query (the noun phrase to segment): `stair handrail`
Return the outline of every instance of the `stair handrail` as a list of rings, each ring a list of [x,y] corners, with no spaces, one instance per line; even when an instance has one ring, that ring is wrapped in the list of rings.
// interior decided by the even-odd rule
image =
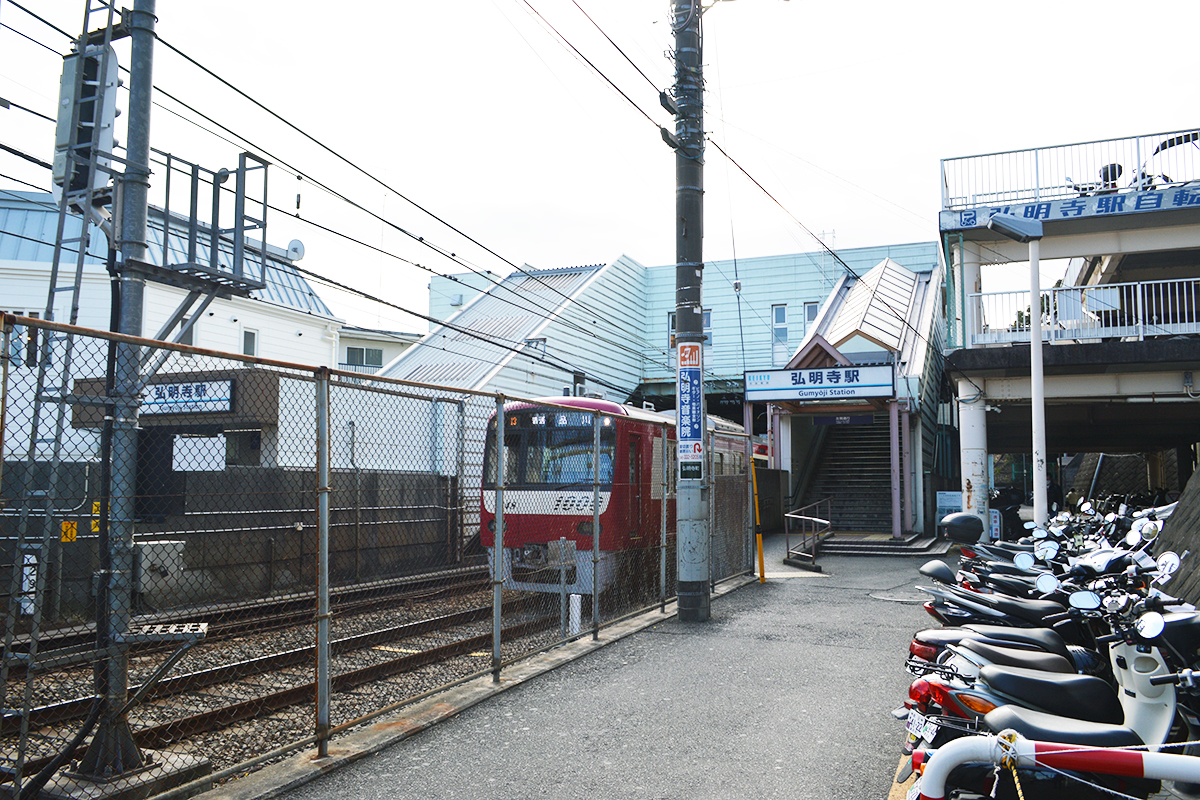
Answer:
[[[789,559],[807,559],[814,565],[817,557],[817,545],[831,532],[831,517],[832,497],[826,497],[813,503],[785,514],[785,543]],[[797,520],[801,528],[797,545],[793,547],[792,542],[793,534],[791,520]]]

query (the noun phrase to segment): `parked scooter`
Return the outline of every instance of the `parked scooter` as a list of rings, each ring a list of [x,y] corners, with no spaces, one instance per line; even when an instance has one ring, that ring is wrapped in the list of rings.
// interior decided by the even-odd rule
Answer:
[[[918,632],[910,646],[909,669],[920,675],[910,688],[910,699],[897,715],[907,719],[908,747],[929,747],[959,736],[989,731],[996,725],[1025,725],[1028,738],[1089,743],[1167,743],[1174,724],[1179,720],[1186,731],[1200,731],[1199,672],[1194,676],[1181,653],[1195,653],[1200,642],[1200,613],[1192,609],[1163,613],[1179,603],[1157,589],[1179,567],[1179,556],[1164,553],[1156,562],[1146,552],[1159,527],[1151,520],[1125,513],[1099,521],[1094,511],[1078,520],[1061,518],[1035,541],[1043,560],[1016,548],[1008,561],[995,551],[982,560],[974,548],[957,575],[941,561],[928,563],[921,572],[933,580],[937,612],[975,614],[1004,623]],[[1078,796],[1077,782],[1055,774],[1035,771],[1028,776],[1026,798]],[[1094,661],[1101,659],[1082,644],[1071,645],[1050,626],[1067,627],[1068,623],[1108,653],[1108,670],[1079,657],[1090,652]],[[989,789],[993,771],[965,768],[957,777],[961,799]],[[1038,604],[1070,591],[1069,610],[1043,614]],[[1144,797],[1154,787],[1149,784],[1118,786],[1109,782],[1108,786]],[[1112,539],[1124,530],[1126,535],[1115,547]],[[1117,518],[1131,520],[1127,526],[1114,523]]]

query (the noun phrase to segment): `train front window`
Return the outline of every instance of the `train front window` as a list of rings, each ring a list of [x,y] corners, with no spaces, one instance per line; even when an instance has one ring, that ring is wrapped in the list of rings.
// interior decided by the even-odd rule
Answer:
[[[593,477],[593,464],[595,453],[593,433],[589,430],[546,430],[545,445],[538,448],[541,461],[540,475],[531,478],[531,482],[546,484],[591,484]],[[613,478],[613,461],[614,449],[612,429],[601,432],[600,462],[599,479],[601,483],[610,484]]]
[[[595,459],[594,434],[591,424],[591,414],[563,414],[522,412],[506,418],[505,453],[505,482],[507,486],[591,486],[593,478],[593,463]],[[601,483],[612,484],[616,433],[610,422],[601,432],[599,479]],[[484,485],[495,486],[496,460],[495,434],[494,427],[488,431],[485,460]]]

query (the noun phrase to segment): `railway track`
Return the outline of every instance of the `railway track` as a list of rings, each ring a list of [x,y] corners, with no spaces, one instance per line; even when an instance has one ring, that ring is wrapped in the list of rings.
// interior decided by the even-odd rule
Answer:
[[[138,747],[163,749],[206,734],[219,737],[226,728],[249,721],[267,721],[298,706],[304,707],[303,718],[310,718],[316,691],[311,669],[316,647],[309,645],[242,659],[168,678],[150,687],[128,714]],[[331,680],[335,702],[358,688],[465,656],[481,657],[491,647],[492,606],[481,602],[473,606],[404,623],[353,634],[330,642],[337,675]],[[43,742],[40,752],[30,752],[21,770],[30,775],[50,761],[55,741],[66,742],[70,731],[90,712],[95,698],[80,692],[77,696],[31,709],[29,729]],[[558,628],[558,614],[542,615],[541,599],[521,596],[505,604],[504,617],[513,621],[502,631],[502,641],[511,642]],[[12,711],[0,717],[0,735],[14,747],[20,716]],[[254,651],[255,636],[248,636],[238,646]],[[0,762],[13,754],[7,744],[0,749]],[[311,605],[301,621],[312,625]],[[221,643],[205,641],[204,646],[220,651]],[[77,670],[77,678],[91,677],[89,671]],[[449,605],[459,601],[444,598],[434,602]],[[11,767],[0,764],[0,775],[11,772]],[[129,695],[136,696],[141,687],[132,686]],[[293,710],[284,724],[299,716]]]
[[[226,683],[314,662],[316,650],[314,646],[272,654],[161,680],[147,690],[140,702],[147,703],[167,698],[186,692],[193,692]],[[344,638],[330,643],[330,655],[335,657],[361,650],[383,647],[415,637],[477,622],[490,620],[494,611],[490,604],[464,611]],[[379,666],[356,671],[366,674],[375,669],[386,675],[413,668],[437,659],[457,655],[463,642],[473,643],[463,652],[469,652],[491,643],[491,633],[483,637],[475,637],[454,642],[443,647],[390,660]],[[46,705],[30,710],[30,728],[39,728],[84,718],[91,708],[94,697],[79,698]],[[0,716],[0,736],[12,733],[12,727],[19,722],[20,716],[12,712]],[[504,614],[520,614],[528,611],[534,603],[525,599],[504,605]],[[130,686],[130,695],[134,696],[143,690],[142,685]],[[516,635],[523,635],[524,627],[519,627]],[[348,686],[359,684],[351,680]],[[485,639],[482,646],[476,641]]]
[[[207,640],[216,640],[301,624],[314,618],[315,592],[303,592],[259,601],[214,605],[177,612],[137,616],[134,621],[137,625],[176,625],[201,622],[208,625]],[[389,608],[408,600],[451,596],[477,590],[488,575],[487,566],[460,568],[340,588],[331,591],[330,606],[332,612],[343,615],[360,613]],[[93,623],[46,634],[38,639],[38,652],[45,659],[58,651],[82,650],[95,642],[95,628]],[[27,668],[25,661],[19,657],[10,660],[9,679],[23,678]],[[27,633],[13,638],[13,654],[29,653],[30,639]],[[162,643],[139,643],[129,646],[131,655],[165,649]]]

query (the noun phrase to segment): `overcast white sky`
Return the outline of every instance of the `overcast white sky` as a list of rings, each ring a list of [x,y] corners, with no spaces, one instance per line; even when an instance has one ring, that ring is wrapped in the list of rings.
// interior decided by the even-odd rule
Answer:
[[[650,79],[647,83],[569,0],[366,0],[350,3],[158,0],[158,36],[377,178],[370,180],[255,107],[160,43],[155,53],[155,84],[244,137],[251,144],[233,146],[189,123],[196,115],[160,95],[152,116],[154,146],[213,169],[236,166],[237,152],[248,148],[272,160],[271,203],[290,210],[301,193],[301,216],[443,274],[466,269],[294,177],[296,169],[478,268],[506,274],[513,264],[547,268],[606,262],[624,253],[648,266],[674,262],[674,158],[656,130],[674,123],[658,104],[656,90],[672,84],[668,0],[577,0]],[[706,130],[801,222],[836,248],[936,240],[941,158],[1174,130],[1197,125],[1188,54],[1200,19],[1195,0],[1164,0],[1153,5],[1075,0],[1006,3],[742,0],[719,3],[704,15]],[[710,146],[706,160],[706,260],[817,250],[818,244]],[[426,311],[429,273],[276,213],[268,219],[271,243],[302,239],[308,252],[301,266],[417,311]],[[65,54],[67,39],[4,0],[0,0],[0,98],[54,115],[62,59],[29,39]],[[0,142],[50,161],[54,125],[12,107],[0,110]],[[425,322],[318,285],[318,290],[342,317],[362,326],[424,331]],[[22,4],[75,37],[82,27],[83,0],[22,0]],[[48,189],[48,172],[0,151],[0,188],[25,188],[10,177]],[[531,6],[655,120],[652,124],[558,39]],[[500,255],[497,259],[383,187],[385,183]],[[1027,287],[1019,267],[990,267],[984,280]],[[1053,264],[1042,273],[1045,286],[1062,276]]]

